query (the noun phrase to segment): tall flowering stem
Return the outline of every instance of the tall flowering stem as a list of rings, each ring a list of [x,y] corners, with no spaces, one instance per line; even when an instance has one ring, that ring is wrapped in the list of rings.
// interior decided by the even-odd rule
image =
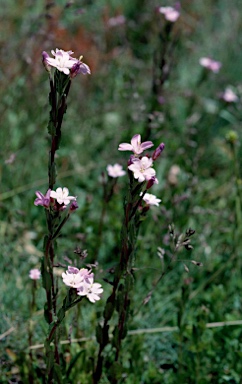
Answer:
[[[58,330],[67,310],[80,302],[82,298],[78,298],[76,290],[71,289],[64,300],[61,309],[57,311],[57,304],[58,288],[57,281],[54,276],[55,252],[56,240],[65,224],[69,218],[70,214],[78,208],[75,196],[69,196],[69,190],[66,188],[57,188],[56,192],[53,189],[56,182],[56,168],[55,159],[56,151],[60,148],[62,122],[67,109],[66,101],[71,85],[71,80],[81,72],[84,74],[90,73],[90,68],[79,60],[72,57],[73,51],[52,50],[53,59],[45,52],[42,53],[43,64],[49,75],[50,86],[49,101],[50,107],[49,120],[47,129],[51,139],[49,155],[48,169],[49,187],[45,196],[39,191],[36,192],[37,198],[34,205],[40,205],[45,208],[48,233],[44,239],[43,249],[44,255],[41,268],[42,284],[46,292],[46,303],[44,309],[44,315],[46,320],[49,325],[49,331],[45,342],[45,346],[47,369],[47,383],[61,382],[60,380],[62,373],[60,367],[60,361],[58,347]],[[98,285],[92,284],[90,289],[86,287],[85,294],[91,296],[91,289],[98,293],[102,291]],[[54,352],[52,351],[51,342],[54,342]],[[68,208],[71,200],[74,200]],[[52,74],[52,67],[54,71]]]
[[[130,157],[128,169],[129,185],[124,204],[124,216],[121,234],[121,245],[119,261],[115,269],[112,285],[112,291],[106,302],[105,308],[103,314],[104,320],[102,325],[98,325],[96,331],[97,340],[99,344],[99,350],[96,364],[93,375],[93,384],[97,384],[101,380],[104,363],[103,351],[110,342],[114,352],[112,361],[106,362],[104,366],[109,366],[112,373],[112,384],[118,383],[121,367],[119,363],[122,341],[127,336],[129,314],[130,310],[132,290],[134,282],[133,272],[135,261],[136,245],[137,237],[140,225],[149,209],[147,201],[144,207],[142,204],[147,191],[155,183],[159,183],[155,176],[155,171],[152,167],[153,161],[147,157],[138,157],[143,151],[153,146],[153,142],[147,142],[141,143],[141,135],[136,135],[131,139],[131,144],[125,143],[120,144],[119,149],[121,151],[131,150],[135,153]],[[116,326],[114,327],[112,341],[109,337],[109,323],[116,310],[118,317]],[[156,203],[151,205],[158,205],[159,199],[155,200],[155,196],[149,195],[153,197]],[[156,158],[158,158],[158,148],[154,153]],[[149,167],[144,159],[149,160]],[[162,144],[162,151],[164,148],[164,144]]]
[[[109,322],[115,310],[118,312],[118,322],[113,331],[112,345],[115,351],[113,365],[118,362],[121,348],[121,344],[127,333],[127,327],[133,282],[133,277],[132,268],[134,264],[136,241],[140,223],[141,224],[140,215],[137,211],[139,206],[137,202],[142,200],[140,193],[144,183],[139,183],[134,180],[133,173],[129,171],[130,184],[126,199],[124,206],[124,217],[121,234],[121,249],[119,262],[115,269],[114,278],[112,285],[112,292],[107,300],[104,312],[104,321],[103,326],[99,325],[97,327],[97,339],[99,343],[99,349],[96,367],[93,376],[93,383],[98,383],[101,378],[103,366],[103,353],[104,349],[109,342]],[[113,383],[116,383],[115,378],[113,378]]]

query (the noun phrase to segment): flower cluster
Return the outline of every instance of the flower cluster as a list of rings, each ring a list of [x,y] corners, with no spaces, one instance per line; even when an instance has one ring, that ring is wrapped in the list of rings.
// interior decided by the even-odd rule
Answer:
[[[141,142],[141,135],[135,134],[131,140],[131,144],[127,143],[120,143],[118,150],[123,151],[132,151],[134,154],[130,158],[128,167],[129,171],[133,171],[133,176],[137,181],[141,183],[147,181],[146,190],[147,190],[153,186],[153,184],[158,184],[158,180],[156,177],[156,172],[153,167],[153,163],[160,155],[166,146],[162,143],[156,148],[151,157],[147,156],[140,156],[143,152],[145,150],[150,148],[154,145],[151,141]],[[148,194],[146,193],[142,199],[149,205],[154,205],[158,206],[161,200],[156,198],[154,195]]]
[[[36,191],[36,195],[37,197],[34,202],[36,206],[40,205],[46,207],[44,208],[49,208],[50,205],[52,201],[56,200],[57,204],[58,202],[58,206],[55,207],[57,208],[61,208],[63,211],[66,207],[66,206],[70,204],[71,200],[73,200],[73,201],[70,207],[70,211],[75,211],[78,207],[76,200],[76,197],[72,196],[69,196],[69,192],[68,188],[64,187],[63,189],[59,187],[56,191],[49,189],[48,190],[44,196],[40,191]]]
[[[53,67],[57,69],[58,71],[62,72],[66,75],[70,75],[71,78],[73,78],[79,74],[82,73],[83,75],[90,74],[91,72],[89,66],[82,62],[82,56],[78,59],[72,57],[72,56],[74,52],[70,51],[65,51],[61,49],[57,49],[54,51],[53,49],[51,52],[54,57],[54,58],[49,57],[49,56],[45,51],[42,53],[43,63],[44,66],[48,72],[50,72],[50,68]]]
[[[172,7],[168,6],[164,7],[159,7],[158,10],[159,13],[163,14],[166,20],[173,23],[174,22],[179,18],[180,14],[180,12],[176,9]]]
[[[41,276],[41,273],[39,269],[35,268],[36,269],[32,269],[29,271],[29,275],[30,279],[35,280],[39,280]]]
[[[208,57],[201,57],[199,61],[200,65],[212,72],[214,73],[218,73],[220,70],[222,66],[222,63],[214,60]]]
[[[72,288],[77,289],[77,295],[81,296],[85,296],[93,303],[96,301],[100,300],[100,295],[103,291],[102,285],[98,283],[94,283],[94,274],[89,270],[85,268],[79,269],[68,265],[68,270],[62,273],[62,276],[64,284]]]

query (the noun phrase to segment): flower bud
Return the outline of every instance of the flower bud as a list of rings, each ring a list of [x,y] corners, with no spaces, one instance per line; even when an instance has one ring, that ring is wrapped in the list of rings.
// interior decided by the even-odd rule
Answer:
[[[146,188],[147,190],[151,188],[154,184],[158,184],[159,183],[157,178],[154,176],[152,177],[150,177],[152,178],[148,180]]]
[[[51,67],[48,63],[46,59],[49,58],[49,54],[48,56],[47,52],[43,51],[42,54],[42,62],[46,70],[46,71],[50,73],[51,71]]]
[[[78,205],[76,201],[74,200],[71,204],[69,210],[70,214],[71,213],[77,210],[78,209]]]
[[[153,153],[152,158],[154,161],[158,158],[164,149],[165,148],[165,144],[163,143],[161,143],[155,150]]]

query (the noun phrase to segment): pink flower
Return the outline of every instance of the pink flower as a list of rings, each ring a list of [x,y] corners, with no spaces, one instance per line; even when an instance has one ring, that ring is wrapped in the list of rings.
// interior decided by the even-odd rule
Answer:
[[[133,159],[133,164],[129,165],[128,168],[130,170],[134,173],[134,178],[139,180],[138,181],[138,182],[142,182],[146,180],[150,180],[151,178],[155,176],[156,172],[152,167],[153,163],[152,159],[149,159],[149,158],[145,156],[140,159],[137,158]]]
[[[235,94],[231,88],[227,87],[222,95],[222,99],[229,103],[233,102],[237,102],[238,100],[238,96]]]
[[[50,197],[51,197],[57,200],[58,203],[61,204],[67,205],[69,204],[71,200],[76,200],[76,197],[72,196],[69,196],[69,192],[68,188],[64,187],[63,189],[59,187],[56,191],[53,191],[53,189],[50,193]]]
[[[54,57],[55,58],[46,57],[48,56],[45,52],[44,55],[44,64],[47,69],[47,65],[49,65],[56,68],[61,72],[62,72],[67,75],[71,74],[70,73],[70,69],[74,66],[73,65],[78,62],[78,60],[70,56],[74,53],[71,51],[65,51],[60,49],[56,49],[56,51],[52,50],[51,52]]]
[[[64,284],[70,287],[77,289],[77,294],[80,296],[86,296],[90,301],[94,303],[95,301],[100,300],[100,295],[103,291],[100,283],[94,283],[94,274],[89,270],[85,268],[79,269],[68,265],[68,271],[62,273],[62,276]]]
[[[161,199],[158,199],[155,195],[147,193],[146,192],[143,198],[143,199],[146,203],[148,205],[152,205],[159,206],[159,204],[161,201]],[[141,194],[142,196],[142,193]]]
[[[201,57],[199,61],[200,65],[209,70],[215,73],[217,73],[219,72],[222,65],[222,63],[214,60],[210,58],[206,57]]]
[[[115,178],[123,176],[127,173],[124,171],[122,166],[116,163],[117,164],[112,165],[108,165],[106,169],[107,169],[108,174],[110,177]]]
[[[85,268],[81,268],[79,272],[79,273],[82,277],[83,278],[83,282],[87,284],[91,284],[93,283],[94,275],[91,271]]]
[[[89,270],[85,268],[79,269],[75,267],[69,266],[67,271],[62,273],[62,276],[64,284],[73,288],[79,288],[86,285],[86,284],[90,284],[93,283],[93,273]]]
[[[32,269],[29,271],[29,275],[30,279],[35,280],[36,280],[40,279],[41,275],[41,273],[39,269]]]
[[[80,270],[74,267],[68,266],[68,270],[67,271],[62,273],[62,277],[64,284],[70,287],[75,288],[79,288],[83,283],[84,279],[83,274],[80,274]]]
[[[158,8],[158,12],[164,15],[165,19],[171,22],[175,22],[179,17],[180,16],[180,12],[174,8],[169,6],[165,7],[160,7]]]
[[[117,26],[122,25],[124,24],[126,20],[124,16],[122,15],[118,15],[118,16],[110,18],[107,23],[109,27],[113,27]]]
[[[81,61],[82,57],[82,55],[78,61],[71,67],[70,72],[70,77],[73,78],[77,76],[78,74],[82,73],[83,75],[90,74],[91,74],[91,71],[88,65],[87,65]]]
[[[79,288],[78,287],[77,293],[78,295],[83,296],[87,296],[90,302],[94,303],[96,301],[100,300],[100,295],[103,291],[101,284],[92,282],[91,284],[84,285]]]
[[[36,191],[35,193],[37,197],[34,202],[34,205],[39,206],[37,205],[45,206],[43,207],[48,208],[50,204],[50,197],[51,191],[49,188],[46,194],[47,195],[43,195],[40,191]]]
[[[145,150],[153,146],[154,145],[151,141],[147,141],[143,143],[141,143],[141,135],[139,134],[135,134],[131,140],[131,144],[127,143],[121,143],[119,146],[118,150],[123,151],[133,151],[136,155],[140,154]]]

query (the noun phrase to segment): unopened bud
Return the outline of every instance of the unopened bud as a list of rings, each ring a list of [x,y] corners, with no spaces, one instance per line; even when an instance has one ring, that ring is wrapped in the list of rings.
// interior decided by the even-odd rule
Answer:
[[[198,262],[194,260],[192,260],[191,263],[197,266],[202,266],[204,265],[200,262]]]
[[[227,136],[225,136],[227,143],[228,141],[228,143],[233,145],[237,143],[238,139],[238,135],[235,131],[231,130],[225,135]]]
[[[43,51],[42,54],[42,62],[46,70],[46,71],[50,73],[51,71],[51,67],[48,63],[48,60],[47,59],[49,58],[49,54],[48,56],[47,52]]]
[[[69,209],[70,213],[71,213],[77,210],[78,209],[78,205],[76,201],[74,200],[71,204]]]
[[[185,271],[188,273],[189,273],[189,268],[184,264],[183,263]]]
[[[154,161],[158,158],[164,149],[165,148],[165,144],[163,143],[161,143],[155,150],[153,153],[152,158]]]
[[[154,184],[158,184],[159,183],[158,179],[154,176],[152,178],[148,180],[146,188],[147,190],[151,188]]]

